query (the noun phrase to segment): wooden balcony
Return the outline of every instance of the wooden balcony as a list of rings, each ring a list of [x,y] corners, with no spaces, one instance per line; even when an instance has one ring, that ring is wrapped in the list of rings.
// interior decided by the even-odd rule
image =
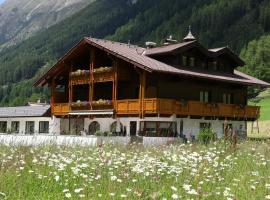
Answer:
[[[93,81],[94,83],[105,82],[109,82],[114,80],[114,71],[112,67],[100,67],[102,68],[95,69],[93,72]],[[75,85],[90,84],[91,79],[90,78],[91,76],[90,71],[86,70],[79,70],[71,73],[70,76],[71,85]]]
[[[182,116],[207,117],[220,117],[238,119],[246,119],[253,120],[259,118],[260,111],[260,107],[252,106],[244,106],[242,107],[238,105],[232,104],[221,104],[223,103],[213,104],[205,103],[194,101],[190,101],[185,104],[175,100],[169,99],[158,99],[154,98],[152,99],[145,99],[141,104],[139,100],[118,100],[115,107],[117,114],[127,115],[130,114],[139,114],[141,111],[145,114],[151,114],[170,115],[174,114]]]
[[[170,115],[175,114],[181,116],[206,117],[219,117],[236,119],[241,119],[254,120],[259,118],[260,111],[260,107],[252,106],[241,106],[233,104],[221,104],[223,103],[213,104],[205,103],[194,101],[190,101],[186,103],[182,103],[178,101],[170,99],[162,99],[152,98],[150,99],[144,99],[142,102],[138,99],[117,100],[114,104],[108,105],[103,105],[93,104],[91,108],[91,106],[79,106],[75,107],[71,106],[67,103],[63,104],[54,104],[52,107],[52,111],[54,115],[60,115],[58,116],[68,115],[70,110],[97,110],[114,109],[118,115],[138,115],[143,113],[145,115],[149,114],[166,115]]]
[[[68,115],[69,111],[70,111],[70,107],[69,103],[56,103],[52,105],[51,106],[51,113],[52,111],[53,115],[58,116],[63,116]]]
[[[105,82],[110,82],[114,80],[114,72],[112,69],[107,71],[101,72],[96,72],[93,74],[94,78],[94,83]]]
[[[76,85],[89,84],[90,80],[90,75],[88,74],[80,74],[82,75],[71,76],[71,80],[69,81],[71,81],[71,85]]]

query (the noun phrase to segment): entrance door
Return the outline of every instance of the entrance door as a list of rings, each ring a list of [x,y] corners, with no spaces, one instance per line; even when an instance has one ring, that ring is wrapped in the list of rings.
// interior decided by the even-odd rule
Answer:
[[[135,121],[131,121],[130,124],[130,136],[136,136],[137,126],[137,122]]]

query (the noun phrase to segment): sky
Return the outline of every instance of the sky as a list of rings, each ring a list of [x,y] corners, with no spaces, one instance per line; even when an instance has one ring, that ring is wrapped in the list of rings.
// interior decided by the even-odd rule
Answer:
[[[0,0],[0,4],[1,4],[6,0]]]

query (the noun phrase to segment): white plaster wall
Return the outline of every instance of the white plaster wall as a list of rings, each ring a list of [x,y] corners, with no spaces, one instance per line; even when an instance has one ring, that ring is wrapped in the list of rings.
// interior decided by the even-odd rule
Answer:
[[[93,119],[85,118],[84,125],[84,129],[88,131],[88,127],[91,122],[96,121],[100,124],[101,130],[102,131],[109,131],[110,129],[110,125],[115,121],[119,120],[126,128],[127,132],[127,136],[130,136],[130,122],[132,121],[136,121],[137,123],[137,134],[138,134],[140,123],[140,121],[176,121],[177,123],[177,130],[179,134],[180,132],[180,123],[182,119],[183,121],[183,133],[187,138],[191,138],[191,135],[197,136],[200,130],[200,123],[211,123],[211,127],[217,134],[219,138],[223,136],[223,126],[224,120],[205,120],[204,118],[200,119],[181,118],[177,118],[173,116],[171,117],[147,117],[143,119],[141,119],[138,117],[128,117],[115,119],[111,118],[97,118]],[[240,126],[242,126],[242,130],[245,131],[246,129],[246,122],[244,121],[228,121],[228,123],[233,125],[233,129],[236,130],[240,130]]]

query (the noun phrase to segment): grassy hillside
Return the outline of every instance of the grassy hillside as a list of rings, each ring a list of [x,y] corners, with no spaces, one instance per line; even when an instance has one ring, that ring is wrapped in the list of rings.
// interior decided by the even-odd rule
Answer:
[[[260,106],[261,108],[261,112],[260,121],[266,121],[270,120],[270,89],[268,89],[262,92],[257,96],[253,102],[249,102],[251,103],[249,104]],[[255,104],[254,102],[255,101]]]
[[[256,39],[270,31],[270,2],[267,0],[261,0],[257,1],[251,0],[195,0],[191,1],[187,0],[171,0],[169,4],[167,0],[140,0],[136,1],[128,0],[99,0],[81,11],[70,18],[63,21],[16,46],[1,52],[0,59],[0,105],[20,105],[40,97],[46,98],[46,94],[43,90],[30,88],[30,86],[36,78],[50,66],[70,48],[84,36],[91,36],[101,38],[109,38],[114,40],[127,42],[129,39],[131,43],[143,45],[145,41],[149,40],[161,43],[163,38],[172,33],[177,39],[181,40],[187,31],[188,25],[192,25],[193,32],[202,43],[208,47],[212,47],[228,45],[237,52],[247,45],[249,41]]]

